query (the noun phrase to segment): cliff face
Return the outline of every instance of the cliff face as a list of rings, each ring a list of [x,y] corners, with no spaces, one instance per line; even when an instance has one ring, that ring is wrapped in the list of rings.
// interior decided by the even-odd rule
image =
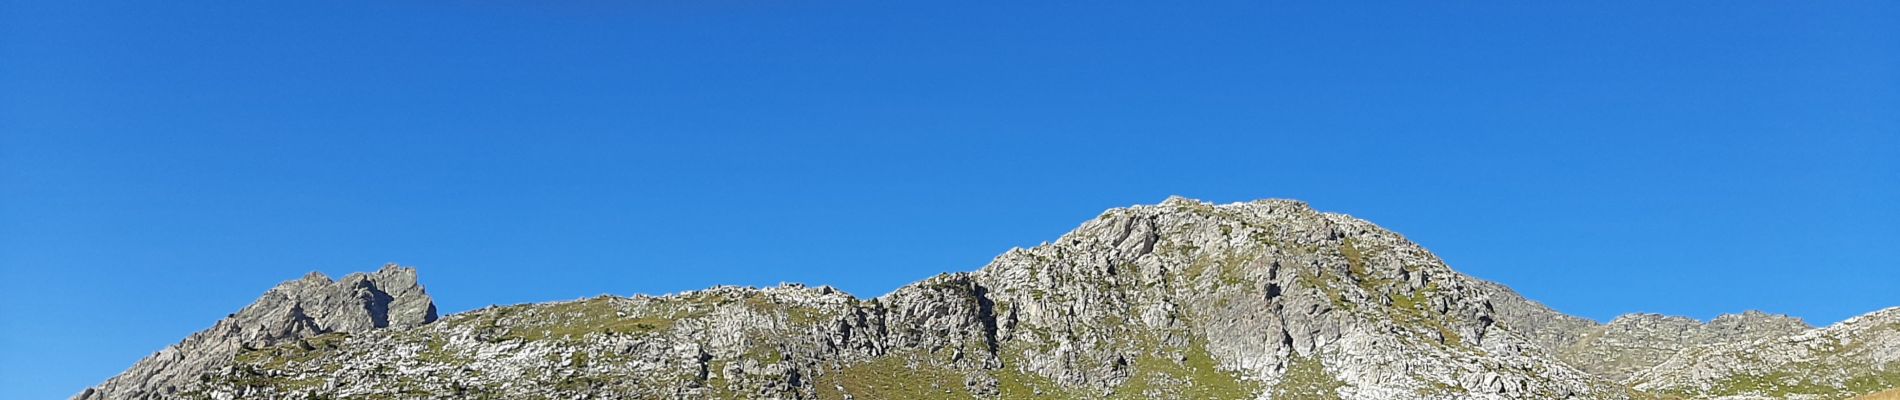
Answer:
[[[332,283],[319,277],[285,283],[237,315],[141,363],[80,398],[688,398],[930,399],[935,398],[1428,399],[1611,399],[1766,395],[1833,399],[1880,389],[1900,339],[1874,321],[1814,330],[1790,318],[1750,312],[1705,323],[1658,316],[1629,316],[1606,325],[1563,315],[1498,285],[1459,274],[1423,248],[1371,223],[1282,200],[1216,205],[1176,198],[1157,205],[1111,210],[1049,244],[1006,252],[978,271],[939,275],[875,298],[859,298],[827,287],[719,288],[662,296],[613,297],[486,308],[435,319],[433,309],[408,269],[390,268]],[[1724,379],[1805,368],[1814,361],[1835,369],[1803,375],[1804,386],[1764,388]],[[1753,361],[1764,350],[1780,356]]]

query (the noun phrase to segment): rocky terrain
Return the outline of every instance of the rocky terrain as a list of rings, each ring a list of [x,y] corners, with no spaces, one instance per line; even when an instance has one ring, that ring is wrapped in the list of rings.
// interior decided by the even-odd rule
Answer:
[[[1751,312],[1702,321],[1655,315],[1629,315],[1604,324],[1561,314],[1496,284],[1457,273],[1425,249],[1395,233],[1346,215],[1319,212],[1298,201],[1271,200],[1219,205],[1174,197],[1160,204],[1110,210],[1051,243],[1005,252],[980,270],[935,276],[871,299],[820,286],[724,287],[660,296],[602,297],[562,302],[490,307],[437,318],[412,269],[391,266],[332,282],[319,274],[282,284],[251,306],[78,396],[82,399],[1106,399],[1658,399],[1729,398],[1847,399],[1900,386],[1900,309],[1885,310],[1817,330],[1794,318]]]
[[[336,282],[318,272],[284,283],[270,290],[254,303],[218,322],[212,328],[194,334],[184,340],[140,361],[127,371],[79,394],[76,399],[171,398],[181,396],[184,390],[200,387],[204,377],[232,364],[237,358],[273,351],[275,346],[304,346],[312,338],[389,328],[412,328],[433,322],[437,317],[433,303],[418,282],[414,270],[390,265],[373,274],[354,274]]]

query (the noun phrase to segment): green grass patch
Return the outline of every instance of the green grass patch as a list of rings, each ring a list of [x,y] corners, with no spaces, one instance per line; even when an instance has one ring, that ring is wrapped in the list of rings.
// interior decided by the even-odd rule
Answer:
[[[954,370],[921,362],[916,365],[909,365],[908,357],[894,355],[854,365],[817,377],[814,381],[819,399],[835,400],[842,399],[848,394],[856,399],[908,399],[929,400],[976,399],[964,385],[965,375]]]
[[[1149,348],[1138,357],[1133,366],[1134,371],[1128,380],[1114,389],[1111,399],[1141,399],[1164,398],[1203,399],[1252,399],[1262,390],[1257,383],[1244,380],[1234,373],[1221,370],[1202,342],[1197,341],[1178,352]]]
[[[315,360],[335,351],[348,339],[348,333],[332,332],[260,349],[243,351],[236,355],[236,360],[240,363],[271,369],[283,369],[292,364],[300,364]]]
[[[1322,400],[1341,400],[1338,389],[1347,385],[1325,370],[1322,362],[1316,357],[1295,356],[1288,362],[1286,371],[1281,381],[1271,389],[1271,399]]]

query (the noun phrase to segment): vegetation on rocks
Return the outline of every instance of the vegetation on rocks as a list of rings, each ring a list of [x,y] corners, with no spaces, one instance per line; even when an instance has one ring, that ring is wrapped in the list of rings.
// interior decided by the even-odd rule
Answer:
[[[1602,324],[1563,315],[1495,284],[1457,273],[1423,247],[1368,222],[1281,199],[1218,205],[1174,197],[1161,204],[1111,210],[1047,245],[1010,250],[975,272],[940,274],[875,298],[859,298],[825,286],[721,287],[662,296],[603,296],[572,301],[488,307],[438,319],[410,269],[395,267],[334,281],[319,275],[284,283],[238,314],[145,361],[79,398],[326,399],[1300,399],[1605,399],[1778,398],[1848,399],[1900,385],[1900,308],[1817,329],[1790,318],[1751,312],[1702,321],[1638,314]]]

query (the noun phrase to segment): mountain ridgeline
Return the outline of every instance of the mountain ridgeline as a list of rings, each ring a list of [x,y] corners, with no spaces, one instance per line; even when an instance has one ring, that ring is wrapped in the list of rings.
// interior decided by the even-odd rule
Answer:
[[[1005,252],[980,270],[933,276],[876,298],[860,298],[825,286],[721,287],[661,296],[603,297],[561,302],[492,307],[438,317],[412,269],[393,266],[333,281],[318,274],[284,283],[244,310],[140,362],[76,399],[1380,399],[1852,399],[1900,386],[1900,309],[1887,309],[1819,329],[1793,318],[1754,312],[1724,316],[1709,322],[1649,314],[1628,315],[1605,324],[1561,314],[1499,285],[1460,274],[1429,252],[1396,233],[1345,215],[1319,212],[1298,201],[1270,200],[1220,205],[1174,197],[1160,204],[1110,210],[1049,244]]]

